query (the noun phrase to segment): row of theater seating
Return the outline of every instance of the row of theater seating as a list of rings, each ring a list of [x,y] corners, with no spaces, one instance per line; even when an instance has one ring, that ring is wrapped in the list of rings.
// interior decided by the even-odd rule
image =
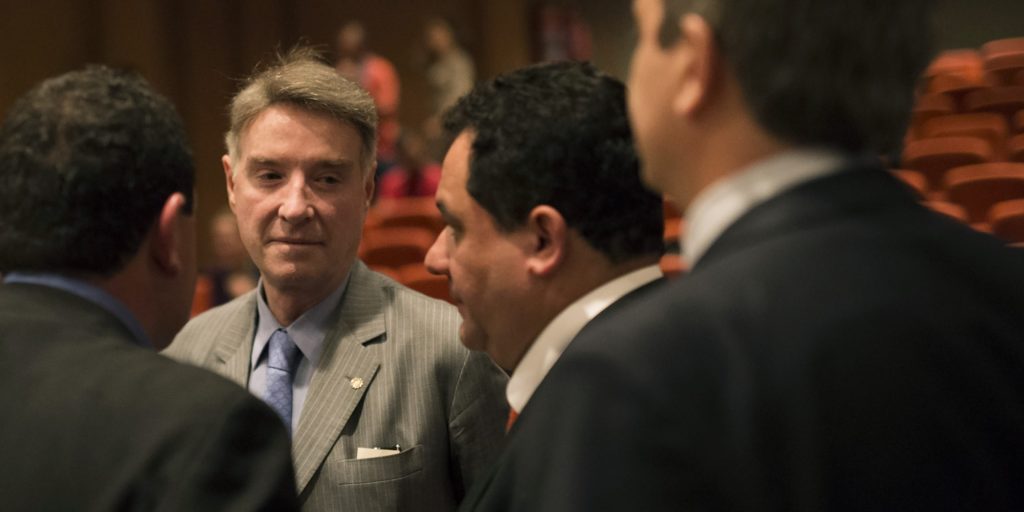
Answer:
[[[1024,126],[1024,37],[992,41],[976,49],[947,50],[936,57],[924,73],[896,174],[918,192],[924,202],[935,210],[961,220],[982,231],[990,232],[1012,243],[1024,243]]]

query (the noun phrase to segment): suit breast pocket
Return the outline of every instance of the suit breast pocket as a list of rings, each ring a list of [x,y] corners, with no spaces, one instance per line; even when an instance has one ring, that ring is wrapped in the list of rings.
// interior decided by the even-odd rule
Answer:
[[[332,483],[336,485],[370,484],[380,482],[390,482],[413,477],[423,469],[423,449],[418,445],[394,455],[365,459],[328,460],[329,470]]]
[[[424,510],[417,497],[430,492],[426,488],[423,468],[424,464],[424,447],[416,446],[395,455],[366,459],[327,459],[320,477],[313,492],[312,501],[326,506],[317,508],[325,509],[392,512]]]

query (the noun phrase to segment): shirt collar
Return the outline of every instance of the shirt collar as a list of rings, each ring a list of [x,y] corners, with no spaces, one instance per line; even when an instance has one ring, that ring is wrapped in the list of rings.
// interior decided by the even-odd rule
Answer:
[[[328,322],[332,313],[341,300],[348,283],[348,276],[340,286],[324,299],[304,313],[289,326],[282,326],[272,314],[264,296],[264,288],[262,278],[256,288],[257,306],[257,326],[253,344],[250,372],[256,367],[272,334],[278,329],[284,329],[303,355],[315,367],[322,352],[325,337],[330,326]]]
[[[713,184],[697,196],[686,211],[687,226],[682,245],[684,259],[692,268],[719,236],[745,213],[762,203],[801,183],[838,171],[843,160],[841,153],[824,150],[804,150],[788,151],[758,162]]]
[[[583,327],[609,306],[630,292],[663,276],[658,265],[651,265],[629,273],[610,281],[591,291],[567,307],[550,322],[535,340],[513,372],[506,389],[506,397],[511,407],[517,412],[521,411],[543,379],[562,353]]]
[[[117,318],[130,332],[136,344],[151,349],[153,346],[135,316],[122,302],[104,290],[82,280],[56,274],[46,273],[13,272],[4,277],[3,282],[11,284],[18,283],[44,286],[68,292],[99,306]]]

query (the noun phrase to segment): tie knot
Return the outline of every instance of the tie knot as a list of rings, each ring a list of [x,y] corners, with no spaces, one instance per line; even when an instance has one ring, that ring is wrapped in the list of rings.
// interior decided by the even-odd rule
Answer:
[[[268,367],[292,374],[296,368],[301,354],[298,348],[284,329],[276,329],[272,335],[269,341]]]

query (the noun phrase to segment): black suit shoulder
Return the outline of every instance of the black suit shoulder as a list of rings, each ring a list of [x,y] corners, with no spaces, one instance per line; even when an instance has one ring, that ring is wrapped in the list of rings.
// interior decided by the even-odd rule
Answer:
[[[596,325],[568,348],[531,403],[532,415],[521,419],[514,443],[517,485],[526,490],[514,510],[677,509],[684,503],[707,509],[848,510],[943,509],[1004,509],[1024,502],[1018,483],[1024,474],[1024,297],[1022,257],[993,240],[922,209],[884,174],[840,175],[806,185],[755,209],[724,233],[689,275]]]
[[[287,434],[274,413],[244,390],[222,378],[202,370],[177,363],[134,344],[116,318],[86,301],[59,291],[19,285],[0,286],[0,326],[6,333],[0,341],[0,392],[10,419],[0,429],[0,447],[7,462],[0,471],[1,493],[14,510],[120,509],[127,508],[171,510],[200,509],[260,510],[297,508]]]

